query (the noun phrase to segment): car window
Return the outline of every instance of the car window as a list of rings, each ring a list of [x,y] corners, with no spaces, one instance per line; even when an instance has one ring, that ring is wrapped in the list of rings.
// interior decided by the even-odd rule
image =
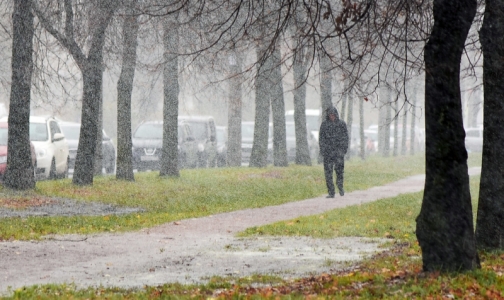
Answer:
[[[289,137],[295,137],[295,125],[291,123],[290,124],[286,124],[286,136]]]
[[[191,124],[193,135],[197,140],[202,140],[207,139],[208,135],[208,130],[207,125],[206,123],[198,122],[193,122]]]
[[[54,121],[50,121],[49,126],[50,124],[51,137],[54,137],[54,134],[59,133],[61,133],[61,131],[58,124]]]
[[[30,133],[30,140],[33,141],[44,141],[48,140],[48,135],[46,123],[30,123],[29,129]]]
[[[479,137],[479,130],[467,130],[466,132],[466,136],[469,137]]]
[[[137,129],[134,134],[134,138],[149,139],[162,139],[163,137],[163,125],[158,123],[159,124],[154,124],[150,123],[148,124],[143,124],[137,128]]]
[[[5,146],[7,145],[8,137],[8,129],[6,128],[0,128],[0,145]]]
[[[224,143],[226,140],[225,135],[226,137],[226,130],[224,129],[217,129],[216,136],[218,142],[220,143]]]
[[[61,129],[62,129],[65,136],[65,138],[72,140],[79,140],[80,131],[80,127],[78,126],[62,126]]]
[[[254,135],[254,124],[242,124],[242,138],[245,139],[252,139]]]

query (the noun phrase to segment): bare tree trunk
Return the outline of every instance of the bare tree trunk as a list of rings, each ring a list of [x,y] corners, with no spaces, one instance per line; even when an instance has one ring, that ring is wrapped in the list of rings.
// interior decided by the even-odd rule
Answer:
[[[415,112],[416,112],[417,97],[416,95],[417,89],[416,85],[413,89],[412,103],[411,124],[410,141],[411,145],[410,150],[410,154],[413,155],[415,154],[417,142],[416,139],[416,116]]]
[[[132,0],[126,9],[126,14],[123,25],[123,50],[122,67],[117,86],[118,99],[117,104],[117,152],[116,175],[116,179],[134,181],[134,177],[132,161],[132,142],[131,105],[133,85],[137,58],[136,50],[138,45],[137,38],[139,25],[138,22],[138,17],[134,15],[134,9],[138,0]]]
[[[23,0],[14,0],[13,24],[12,57],[11,63],[12,69],[12,81],[8,122],[8,151],[7,168],[5,173],[4,184],[6,187],[17,190],[35,189],[35,181],[31,156],[29,133],[30,99],[31,84],[33,68],[32,56],[34,28],[34,17],[31,11],[32,2]]]
[[[179,40],[177,16],[172,15],[163,20],[164,32],[163,38],[164,50],[164,60],[163,79],[164,87],[163,124],[163,143],[160,170],[160,176],[168,176],[179,177],[178,142],[178,107],[179,101],[178,64],[178,56]]]
[[[364,128],[364,101],[361,99],[359,99],[359,121],[360,129],[359,127],[360,141],[360,156],[362,160],[364,160],[366,156],[366,147],[365,143],[366,143],[365,139]]]
[[[272,91],[271,103],[273,122],[273,160],[274,166],[284,167],[288,166],[287,154],[286,135],[285,112],[285,107],[282,78],[281,67],[281,56],[280,49],[276,48],[273,52],[271,59],[273,66],[271,73],[270,79],[272,86],[271,93]]]
[[[347,125],[349,142],[348,146],[350,150],[352,144],[352,140],[357,138],[353,136],[352,137],[353,119],[353,94],[350,90],[347,95],[348,101],[348,108]],[[355,153],[350,152],[352,151],[347,151],[347,153],[345,156],[347,160]]]
[[[383,142],[382,155],[387,158],[390,154],[390,126],[392,121],[391,110],[391,104],[390,100],[391,96],[390,94],[390,90],[387,86],[385,91],[386,96],[382,105],[385,105],[385,116],[383,122]]]
[[[425,88],[426,159],[426,174],[424,194],[420,213],[417,219],[416,233],[422,251],[423,269],[427,271],[458,271],[469,270],[479,267],[479,259],[476,250],[473,222],[466,151],[464,141],[465,134],[463,126],[460,87],[460,64],[466,38],[476,11],[477,0],[460,0],[456,1],[434,0],[434,25],[424,53],[426,73]]]
[[[327,108],[333,106],[332,99],[332,75],[331,71],[332,69],[331,62],[329,58],[325,53],[320,53],[319,57],[320,61],[321,78],[320,79],[321,100],[322,112],[322,120],[324,120],[326,116],[326,112]]]
[[[249,165],[251,167],[258,167],[263,168],[267,166],[268,152],[268,133],[269,129],[270,99],[270,87],[268,75],[271,71],[272,66],[271,62],[271,58],[267,58],[265,62],[258,71],[255,81],[255,91],[256,89],[255,98],[255,113],[254,136],[252,150]],[[257,49],[257,57],[261,57],[264,50],[260,49]]]
[[[241,143],[242,137],[241,133],[242,111],[242,103],[241,76],[239,76],[241,69],[241,61],[238,51],[235,51],[230,57],[230,65],[232,77],[230,84],[230,88],[228,106],[228,127],[227,156],[227,165],[233,167],[237,167],[241,166]]]
[[[94,167],[94,175],[102,175],[103,171],[102,172],[103,166],[103,153],[102,148],[103,134],[103,86],[101,86],[100,96],[97,102],[98,107],[97,108],[98,112],[97,133],[96,143]]]
[[[347,86],[347,80],[345,77],[343,84],[343,91],[341,109],[340,114],[340,118],[343,120],[347,119],[346,118],[347,104],[348,100],[347,102],[349,96],[348,95],[346,92]],[[350,143],[349,144],[350,146]]]
[[[295,163],[297,164],[310,166],[311,164],[310,150],[308,144],[307,134],[306,115],[306,65],[304,56],[305,52],[302,47],[298,52],[294,54],[294,61],[293,66],[295,91],[294,92],[294,117],[296,141],[296,152]]]
[[[99,114],[98,108],[101,97],[103,76],[103,48],[105,41],[105,32],[112,18],[114,12],[118,5],[117,0],[106,0],[96,2],[96,8],[92,11],[94,20],[92,33],[90,39],[90,45],[87,57],[77,43],[74,36],[74,13],[71,0],[64,0],[64,8],[66,15],[64,33],[58,31],[40,9],[34,5],[34,10],[42,26],[69,51],[82,73],[83,79],[83,91],[81,121],[81,129],[79,139],[79,143],[72,183],[78,185],[90,185],[93,183],[94,167],[94,160],[98,130]]]
[[[483,55],[484,119],[482,167],[481,174],[479,199],[477,215],[476,232],[477,247],[486,250],[504,250],[504,173],[502,169],[504,162],[504,155],[502,148],[504,141],[504,132],[502,124],[502,117],[504,113],[503,99],[504,93],[504,87],[501,82],[504,75],[504,64],[502,50],[504,46],[504,0],[486,0],[483,24],[480,31],[480,40],[482,45]]]
[[[405,104],[403,113],[402,124],[402,129],[401,148],[401,155],[405,155],[407,151],[407,113],[408,111],[406,107],[407,104]],[[410,147],[414,146],[413,145],[410,140]]]
[[[396,99],[395,103],[394,104],[394,139],[393,152],[393,156],[397,156],[398,155],[399,141],[398,127],[399,115],[399,99]]]

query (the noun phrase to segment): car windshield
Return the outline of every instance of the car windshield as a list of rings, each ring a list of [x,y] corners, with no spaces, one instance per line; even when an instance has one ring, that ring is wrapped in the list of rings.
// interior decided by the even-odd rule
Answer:
[[[73,140],[79,140],[80,130],[80,126],[61,126],[61,128],[64,134],[66,139]]]
[[[6,128],[0,128],[0,145],[5,146],[7,145],[8,129]]]
[[[288,124],[286,124],[286,136],[289,137],[295,137],[295,125],[292,123]]]
[[[253,139],[254,133],[254,124],[242,124],[242,139]]]
[[[311,131],[318,131],[320,126],[319,123],[319,116],[310,115],[306,115],[306,125],[308,130]],[[286,115],[285,118],[286,122],[294,122],[294,116],[292,115]]]
[[[194,138],[198,140],[205,140],[207,137],[207,128],[206,123],[194,122],[192,124],[191,122],[191,127]]]
[[[46,123],[30,123],[29,127],[30,135],[30,140],[33,141],[46,141],[48,138],[48,133]]]
[[[220,143],[224,143],[225,141],[225,129],[217,129],[216,133],[217,141]]]
[[[154,124],[151,123],[147,124],[143,124],[135,131],[134,138],[147,139],[162,139],[163,135],[163,125],[161,124]]]

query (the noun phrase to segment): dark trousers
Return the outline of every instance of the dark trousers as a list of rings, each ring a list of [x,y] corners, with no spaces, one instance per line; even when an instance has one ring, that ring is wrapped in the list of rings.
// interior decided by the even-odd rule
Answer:
[[[326,183],[329,195],[335,195],[335,188],[333,180],[333,172],[336,172],[336,182],[339,190],[341,191],[343,190],[344,172],[344,157],[329,158],[324,158],[324,170]]]

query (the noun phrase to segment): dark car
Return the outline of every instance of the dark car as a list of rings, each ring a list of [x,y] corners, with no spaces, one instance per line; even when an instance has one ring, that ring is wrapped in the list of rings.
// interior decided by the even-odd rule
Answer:
[[[79,140],[81,123],[72,122],[64,122],[60,121],[59,123],[60,127],[64,134],[68,144],[69,150],[69,168],[74,169],[77,152]],[[116,152],[115,147],[110,137],[103,130],[102,147],[102,153],[103,165],[107,174],[113,173],[115,169],[116,159]]]
[[[227,127],[223,126],[216,126],[217,148],[217,166],[220,167],[225,167],[227,163]]]
[[[198,167],[202,168],[209,167],[215,167],[217,164],[217,147],[216,128],[214,120],[212,116],[179,116],[178,119],[179,121],[183,121],[189,124],[191,128],[193,135],[197,142],[198,150]]]
[[[6,122],[0,122],[0,181],[2,181],[6,170],[7,164],[7,157],[8,129],[8,123]],[[33,143],[30,142],[30,146],[32,163],[33,171],[35,175],[36,165],[37,165],[35,149]]]
[[[137,127],[133,135],[133,168],[138,171],[151,170],[159,170],[162,153],[163,135],[163,121],[149,121],[141,124]],[[197,147],[196,142],[191,132],[191,128],[186,122],[178,122],[178,144],[179,168],[195,168],[197,164]]]

